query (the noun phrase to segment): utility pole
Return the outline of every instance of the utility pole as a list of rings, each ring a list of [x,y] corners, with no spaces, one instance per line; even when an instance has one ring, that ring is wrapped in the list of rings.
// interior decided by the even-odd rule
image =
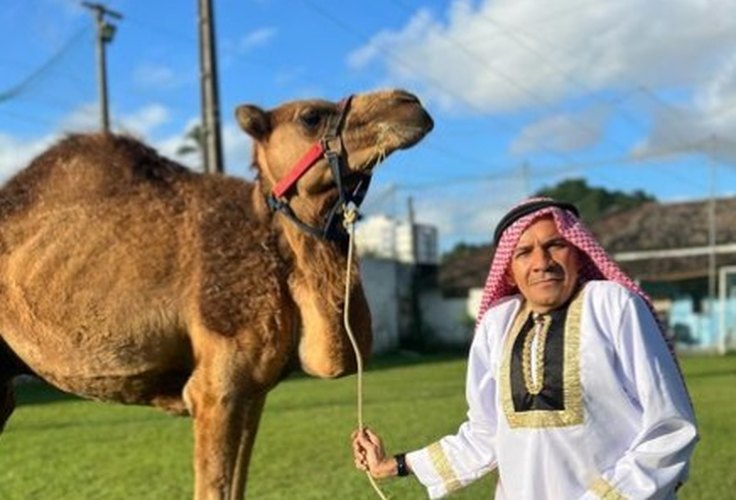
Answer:
[[[110,129],[108,107],[106,64],[106,45],[112,41],[116,30],[116,26],[105,21],[106,16],[120,20],[123,18],[122,14],[109,9],[103,4],[87,2],[82,2],[83,6],[91,10],[95,16],[97,32],[96,48],[97,56],[98,84],[98,93],[100,104],[101,124],[101,128],[104,133],[108,133]]]
[[[417,231],[416,230],[415,214],[413,202],[413,198],[409,197],[407,201],[409,232],[412,263],[414,266],[418,265]]]
[[[708,296],[711,302],[712,307],[715,307],[715,301],[717,296],[716,255],[717,233],[716,206],[716,169],[717,165],[715,157],[717,153],[717,138],[713,135],[711,138],[710,170],[710,193],[708,205],[708,244],[709,248],[708,271]]]
[[[204,171],[212,173],[223,173],[219,106],[216,57],[214,19],[211,0],[199,0],[199,26],[200,60],[202,122],[204,158]]]
[[[408,205],[408,218],[411,252],[411,278],[410,301],[410,331],[407,339],[408,343],[408,347],[415,349],[422,349],[424,341],[422,332],[423,324],[421,305],[421,275],[419,267],[419,254],[417,246],[417,232],[413,198],[409,197],[407,201]]]

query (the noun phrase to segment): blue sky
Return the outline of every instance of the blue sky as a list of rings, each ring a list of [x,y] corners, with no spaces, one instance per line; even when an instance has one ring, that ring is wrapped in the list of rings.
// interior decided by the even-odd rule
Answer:
[[[268,108],[296,98],[319,97],[336,100],[348,94],[384,87],[402,87],[417,93],[436,119],[436,129],[414,149],[397,153],[378,169],[364,211],[405,217],[408,196],[413,198],[418,221],[438,225],[443,250],[459,242],[487,242],[500,213],[527,194],[570,177],[585,177],[591,185],[628,191],[641,189],[665,201],[736,195],[736,0],[474,0],[370,0],[214,0],[226,169],[230,174],[250,178],[250,143],[231,118],[235,105],[248,102]],[[75,0],[4,0],[0,21],[0,180],[5,180],[65,132],[95,129],[98,120],[92,15]],[[185,134],[199,116],[199,83],[195,0],[109,0],[107,6],[122,13],[115,39],[108,47],[109,92],[113,129],[141,137],[164,153],[173,157]],[[194,167],[196,157],[177,158]]]

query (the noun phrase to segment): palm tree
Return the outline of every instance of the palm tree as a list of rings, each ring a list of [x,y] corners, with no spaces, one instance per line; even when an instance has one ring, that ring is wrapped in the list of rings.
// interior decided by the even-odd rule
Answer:
[[[194,124],[189,130],[184,137],[184,141],[182,144],[176,151],[177,156],[185,156],[194,153],[198,153],[202,158],[204,151],[204,132],[200,124]]]

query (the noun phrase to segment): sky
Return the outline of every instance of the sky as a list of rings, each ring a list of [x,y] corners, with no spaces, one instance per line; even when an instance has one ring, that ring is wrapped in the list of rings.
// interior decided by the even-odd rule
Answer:
[[[435,119],[435,129],[417,147],[396,153],[378,168],[363,213],[405,218],[410,198],[418,222],[437,225],[443,252],[460,243],[487,243],[502,212],[525,197],[568,178],[584,178],[592,186],[629,192],[641,190],[666,203],[736,195],[736,0],[371,0],[213,0],[226,173],[252,180],[250,140],[236,125],[232,111],[243,102],[270,108],[290,100],[314,97],[337,100],[349,94],[391,87],[405,88],[417,94]],[[93,15],[76,0],[1,0],[0,35],[0,183],[7,179],[65,133],[94,130],[99,124]],[[197,169],[197,155],[177,155],[188,131],[199,120],[200,106],[196,0],[107,0],[107,7],[122,14],[113,42],[107,46],[110,114],[114,131],[137,135],[162,153]]]

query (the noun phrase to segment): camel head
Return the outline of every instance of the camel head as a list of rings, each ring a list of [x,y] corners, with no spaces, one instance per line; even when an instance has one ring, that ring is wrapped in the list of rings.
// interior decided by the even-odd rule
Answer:
[[[254,165],[258,171],[258,178],[264,195],[275,194],[281,203],[288,203],[298,217],[310,224],[319,223],[339,195],[334,172],[339,171],[342,177],[339,182],[348,190],[356,189],[368,179],[376,165],[396,150],[408,148],[420,141],[433,127],[433,120],[414,95],[400,90],[388,90],[355,95],[339,103],[320,100],[306,100],[290,102],[268,111],[253,105],[241,105],[235,111],[240,127],[254,139]],[[338,167],[330,166],[323,149],[331,151],[339,160]],[[303,167],[311,156],[310,166]],[[295,174],[301,164],[303,170]]]

